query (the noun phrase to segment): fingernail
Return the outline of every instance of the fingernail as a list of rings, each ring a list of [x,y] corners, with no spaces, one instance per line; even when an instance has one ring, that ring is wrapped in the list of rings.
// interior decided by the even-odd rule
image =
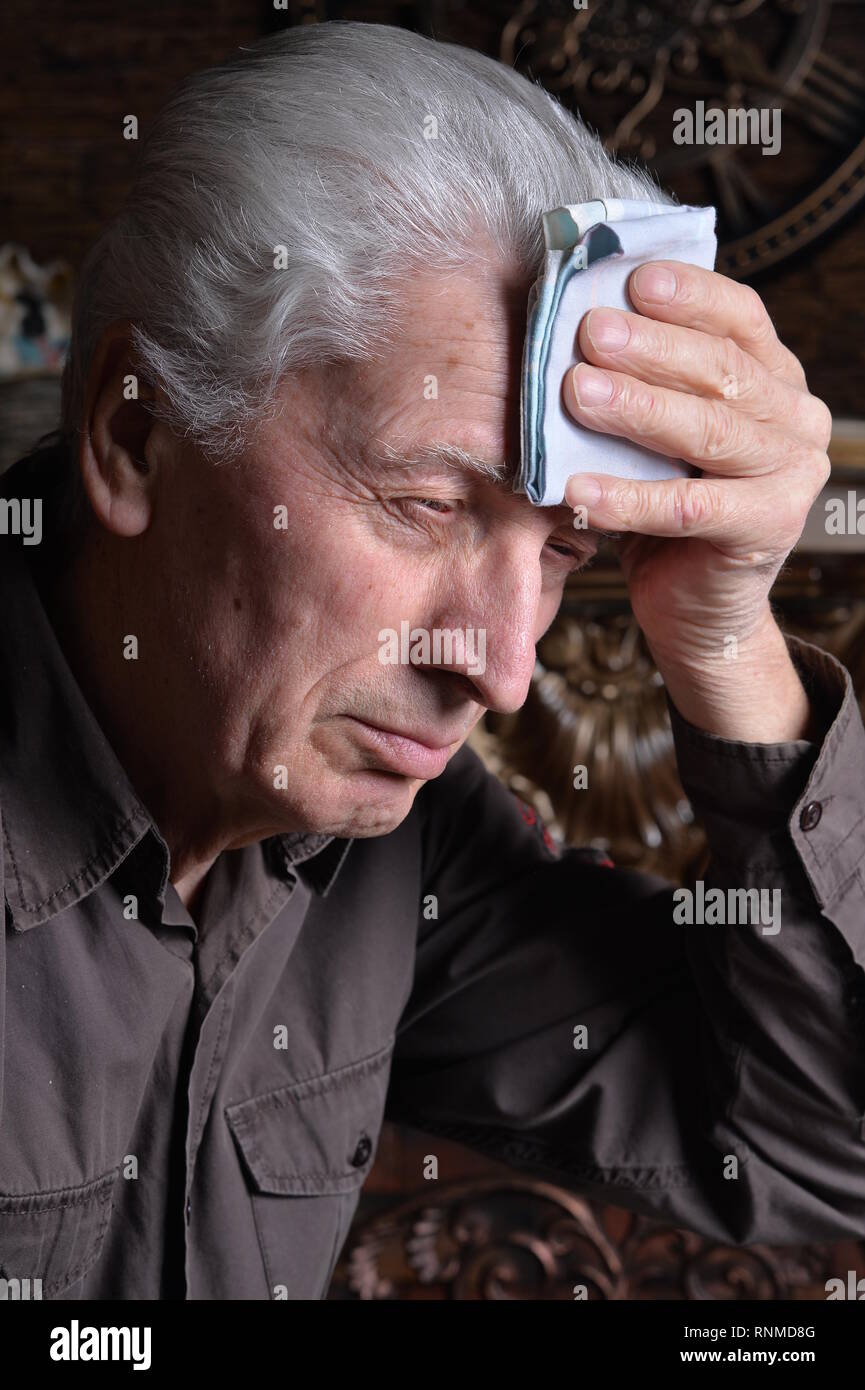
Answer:
[[[649,302],[669,302],[673,297],[677,288],[677,279],[674,273],[666,268],[654,265],[641,267],[635,277],[636,289],[641,298]]]
[[[602,487],[599,481],[591,475],[575,475],[566,483],[566,498],[568,505],[575,508],[581,505],[593,505],[598,502],[602,494]]]
[[[585,364],[581,364],[573,371],[573,381],[576,398],[580,405],[589,407],[602,405],[610,400],[613,392],[613,383],[610,377],[598,370]]]
[[[615,351],[622,348],[628,343],[630,336],[630,327],[627,319],[624,315],[610,310],[600,309],[591,311],[587,320],[587,333],[592,344],[599,349]]]

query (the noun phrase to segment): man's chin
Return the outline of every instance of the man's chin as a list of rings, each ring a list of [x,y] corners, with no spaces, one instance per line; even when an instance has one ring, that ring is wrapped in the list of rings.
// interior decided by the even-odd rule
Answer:
[[[426,784],[425,779],[404,777],[396,774],[370,770],[348,772],[336,780],[330,789],[319,784],[314,795],[309,798],[303,818],[307,833],[329,834],[341,838],[367,838],[387,834],[396,829],[410,812],[417,792]]]

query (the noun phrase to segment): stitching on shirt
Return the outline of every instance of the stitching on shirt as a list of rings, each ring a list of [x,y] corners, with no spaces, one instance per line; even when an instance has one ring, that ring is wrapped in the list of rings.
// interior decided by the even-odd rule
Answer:
[[[203,1089],[196,1120],[196,1128],[194,1142],[196,1154],[201,1136],[202,1118],[205,1106],[213,1098],[210,1089],[210,1084],[216,1064],[225,1025],[229,1012],[226,1000],[223,1000],[222,1010],[217,1038],[213,1051],[205,1085]]]
[[[115,828],[107,847],[95,853],[72,878],[41,901],[31,905],[26,899],[18,867],[6,829],[4,824],[4,840],[7,847],[15,878],[22,907],[25,912],[33,913],[48,905],[61,895],[69,888],[78,884],[81,879],[87,876],[91,868],[106,860],[114,853],[116,843],[139,817],[140,813],[137,811]]]
[[[41,1190],[25,1193],[0,1193],[0,1214],[6,1212],[20,1216],[41,1215],[46,1212],[87,1203],[95,1197],[99,1199],[102,1191],[110,1191],[120,1170],[118,1166],[86,1184],[79,1186],[73,1186],[52,1190]],[[14,1204],[45,1198],[64,1198],[70,1193],[69,1199],[56,1201],[26,1210],[20,1209]]]
[[[310,1172],[306,1171],[284,1174],[278,1174],[261,1166],[260,1170],[263,1178],[291,1184],[310,1182],[325,1179],[337,1179],[343,1182],[354,1176],[358,1181],[354,1184],[359,1186],[364,1176],[367,1165],[362,1168],[336,1171]]]
[[[261,1200],[260,1194],[249,1192],[248,1194],[256,1237],[263,1264],[270,1297],[272,1298],[274,1285],[280,1281],[274,1279],[268,1251],[265,1243],[263,1227],[258,1218],[258,1213],[256,1202]]]
[[[865,822],[865,812],[863,812],[840,842],[836,844],[827,844],[826,855],[822,858],[815,847],[815,842],[807,837],[807,832],[803,832],[802,848],[808,851],[809,856],[817,867],[822,869],[831,858],[838,854],[856,832]],[[827,805],[837,798],[831,797],[824,797],[823,802]]]
[[[725,758],[737,762],[742,762],[744,749],[747,761],[759,764],[772,763],[782,763],[795,764],[803,755],[803,750],[795,750],[785,753],[759,753],[753,750],[746,744],[738,745],[730,749],[712,744],[707,744],[697,735],[691,735],[689,731],[687,735],[688,741],[695,745],[699,752],[715,757]]]
[[[849,886],[857,879],[864,893],[865,891],[865,880],[861,875],[860,867],[857,863],[852,869],[836,886],[831,897],[820,903],[822,915],[829,917],[838,899],[844,897]]]
[[[2,820],[2,826],[4,841],[12,867],[18,891],[19,898],[23,901],[23,887],[21,882],[16,860],[12,850],[11,842],[9,840],[4,816]]]
[[[308,1096],[321,1095],[343,1083],[342,1079],[350,1075],[363,1076],[380,1069],[394,1050],[395,1035],[391,1035],[383,1046],[365,1057],[329,1072],[286,1084],[230,1104],[226,1108],[227,1113],[234,1112],[232,1116],[234,1123],[241,1125],[245,1123],[243,1115],[236,1113],[241,1109],[254,1108],[264,1101],[297,1093],[308,1087],[306,1094],[297,1098],[304,1099]]]
[[[275,886],[270,896],[261,907],[249,920],[235,939],[225,949],[214,965],[203,987],[206,995],[209,991],[210,985],[216,979],[223,964],[236,950],[239,945],[252,935],[254,925],[270,911],[272,905],[284,890],[285,886],[284,882],[279,882]]]

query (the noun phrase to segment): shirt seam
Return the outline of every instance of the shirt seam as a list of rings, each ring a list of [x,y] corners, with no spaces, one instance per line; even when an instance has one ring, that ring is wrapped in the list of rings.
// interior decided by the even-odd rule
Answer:
[[[254,912],[240,932],[225,948],[220,956],[213,966],[206,980],[202,982],[202,992],[206,999],[212,983],[217,980],[222,967],[225,962],[247,938],[255,939],[254,928],[255,924],[269,912],[274,902],[284,890],[285,884],[282,880],[275,884],[271,893],[258,910]]]
[[[801,849],[807,852],[808,856],[816,867],[822,870],[830,863],[833,857],[840,853],[848,842],[865,823],[865,812],[863,812],[840,841],[829,843],[822,857],[815,847],[815,841],[807,838],[807,832],[803,832],[803,839],[801,843]],[[823,797],[822,802],[827,805],[834,797]],[[810,799],[821,799],[819,797]]]
[[[193,1162],[198,1153],[203,1129],[203,1117],[205,1108],[212,1100],[213,1094],[210,1090],[210,1085],[220,1052],[220,1045],[222,1040],[229,1011],[226,997],[223,1002],[219,1027],[196,1117],[194,1133],[191,1146],[194,1155]]]
[[[85,1204],[100,1197],[102,1190],[109,1191],[121,1169],[116,1166],[98,1177],[80,1185],[74,1185],[58,1189],[40,1189],[35,1191],[20,1193],[0,1193],[0,1212],[20,1216],[43,1215],[47,1212]],[[67,1199],[54,1202],[49,1206],[36,1207],[29,1211],[22,1210],[3,1204],[55,1197],[62,1198],[70,1193]]]
[[[263,1101],[309,1086],[316,1088],[309,1093],[313,1097],[341,1085],[347,1075],[364,1076],[379,1069],[386,1064],[388,1056],[392,1054],[396,1035],[392,1035],[385,1044],[363,1058],[330,1071],[285,1084],[229,1104],[225,1109],[236,1112],[239,1107],[253,1107]],[[235,1124],[242,1125],[246,1122],[243,1116],[236,1113],[232,1117]],[[300,1099],[309,1098],[303,1095]]]

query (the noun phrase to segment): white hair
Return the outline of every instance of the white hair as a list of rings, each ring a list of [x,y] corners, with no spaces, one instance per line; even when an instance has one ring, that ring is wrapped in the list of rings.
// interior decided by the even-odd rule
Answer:
[[[292,27],[240,50],[229,62],[189,78],[159,115],[142,148],[140,172],[125,206],[92,249],[80,273],[63,392],[63,434],[71,440],[81,426],[87,372],[100,337],[109,322],[130,319],[139,370],[164,392],[163,419],[216,456],[234,453],[288,370],[374,355],[397,329],[400,285],[413,271],[457,268],[490,251],[484,233],[506,263],[534,277],[543,259],[541,213],[554,206],[607,196],[665,199],[647,174],[610,158],[594,135],[541,87],[491,57],[391,26],[353,21]]]

